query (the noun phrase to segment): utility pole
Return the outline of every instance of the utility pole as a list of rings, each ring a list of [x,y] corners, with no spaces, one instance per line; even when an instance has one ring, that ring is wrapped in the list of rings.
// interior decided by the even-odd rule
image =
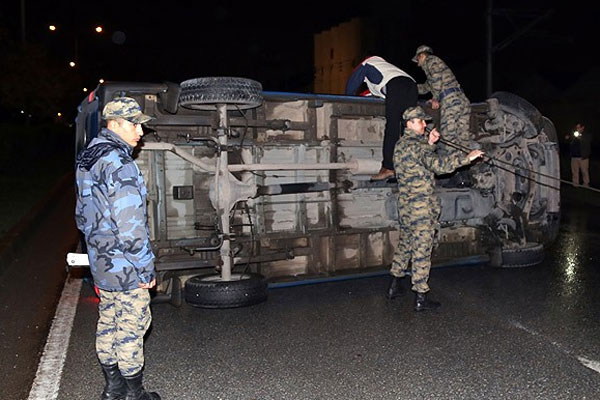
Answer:
[[[493,91],[493,45],[492,47],[493,40],[492,36],[493,32],[492,25],[492,20],[493,0],[487,0],[486,15],[486,80],[486,97],[490,97]]]
[[[493,58],[494,52],[504,49],[520,37],[527,33],[536,25],[553,14],[554,10],[550,9],[541,15],[537,12],[517,11],[508,9],[498,10],[494,11],[493,4],[493,0],[487,0],[486,9],[486,85],[487,97],[491,96],[493,89]],[[526,25],[519,28],[511,35],[495,45],[493,43],[493,14],[502,15],[508,18],[512,16],[519,16],[534,17],[534,19]]]
[[[25,19],[25,0],[20,0],[21,10],[21,40],[23,45],[27,44],[26,43],[26,38]]]

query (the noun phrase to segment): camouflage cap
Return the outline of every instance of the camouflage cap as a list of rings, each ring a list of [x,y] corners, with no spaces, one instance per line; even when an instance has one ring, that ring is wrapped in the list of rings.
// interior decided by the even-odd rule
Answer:
[[[102,118],[106,120],[122,118],[130,122],[139,124],[147,122],[153,118],[142,113],[141,106],[137,103],[135,99],[128,97],[118,97],[107,103],[104,108],[102,114]]]
[[[420,45],[416,50],[415,55],[412,59],[413,62],[418,62],[417,57],[419,54],[424,52],[426,53],[433,54],[433,50],[429,46],[425,45]]]
[[[405,121],[406,121],[417,118],[428,121],[434,119],[424,111],[421,106],[417,106],[415,107],[411,107],[405,110],[402,116]]]

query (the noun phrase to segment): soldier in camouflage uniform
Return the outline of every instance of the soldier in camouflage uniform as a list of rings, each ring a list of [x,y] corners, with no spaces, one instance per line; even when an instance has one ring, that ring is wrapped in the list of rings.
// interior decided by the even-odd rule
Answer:
[[[432,50],[429,46],[421,45],[417,49],[412,61],[417,63],[423,70],[426,76],[426,82],[417,85],[419,95],[431,93],[432,97],[430,101],[432,108],[436,109],[440,108],[440,131],[444,138],[468,147],[471,141],[469,132],[470,102],[464,93],[454,74],[448,66],[438,57],[434,55]]]
[[[160,400],[160,396],[153,392],[146,392],[142,384],[142,369],[144,364],[143,337],[151,323],[150,300],[149,290],[156,285],[154,262],[147,221],[146,196],[147,192],[141,172],[132,157],[132,151],[143,135],[142,124],[152,119],[143,113],[138,103],[133,98],[121,97],[108,102],[103,109],[102,117],[107,121],[107,125],[78,156],[76,162],[76,185],[77,189],[76,220],[79,230],[84,234],[94,282],[100,291],[99,316],[96,333],[96,351],[106,382],[101,399]]]
[[[400,295],[402,291],[400,280],[405,276],[410,262],[412,262],[411,272],[412,290],[416,292],[414,307],[415,311],[434,309],[440,306],[440,303],[426,298],[429,291],[428,281],[431,264],[431,254],[436,230],[441,210],[439,200],[435,194],[435,174],[449,173],[460,167],[468,164],[484,154],[479,150],[474,150],[465,156],[463,153],[455,152],[443,156],[436,153],[435,143],[439,138],[439,132],[434,128],[427,136],[426,131],[426,120],[432,119],[418,106],[407,109],[402,115],[407,124],[404,134],[396,144],[394,155],[394,164],[398,185],[398,207],[400,227],[400,236],[390,272],[392,276],[387,295],[390,299]]]

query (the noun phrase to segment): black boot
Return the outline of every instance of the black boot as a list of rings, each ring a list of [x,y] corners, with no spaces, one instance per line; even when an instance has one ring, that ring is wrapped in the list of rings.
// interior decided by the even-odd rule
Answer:
[[[393,299],[404,294],[404,291],[402,287],[402,280],[403,278],[392,276],[391,275],[390,283],[387,291],[386,296],[389,300]]]
[[[120,400],[125,399],[127,392],[127,386],[125,380],[120,372],[117,364],[111,365],[101,365],[102,369],[106,382],[106,384],[102,393],[101,398],[103,400]]]
[[[441,305],[441,303],[427,298],[427,293],[418,293],[418,291],[415,295],[415,303],[414,310],[417,311],[433,310],[439,308]]]
[[[143,379],[143,375],[142,370],[136,374],[132,376],[125,377],[126,384],[128,389],[127,393],[126,400],[161,400],[161,397],[155,392],[147,392],[144,388],[142,384]]]

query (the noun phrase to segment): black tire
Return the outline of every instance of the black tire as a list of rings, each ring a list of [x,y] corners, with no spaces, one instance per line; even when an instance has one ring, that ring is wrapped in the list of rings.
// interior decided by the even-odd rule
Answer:
[[[232,274],[232,280],[228,281],[222,281],[220,274],[211,274],[199,275],[189,278],[185,284],[185,299],[188,304],[195,307],[216,309],[241,307],[253,305],[265,301],[267,298],[268,284],[266,278],[260,274],[250,273],[244,274]]]
[[[245,109],[254,108],[259,106],[263,103],[262,90],[262,85],[258,82],[250,79],[233,77],[206,77],[187,80],[180,84],[181,92],[179,98],[179,103],[182,107],[201,110],[215,110],[217,104],[226,104],[228,109]]]
[[[181,307],[181,306],[183,302],[183,296],[181,284],[181,280],[178,276],[172,276],[171,295],[170,297],[171,299],[170,303],[175,307]]]
[[[525,246],[516,248],[502,248],[502,263],[501,267],[506,268],[518,268],[536,265],[542,262],[544,257],[544,247],[541,243],[528,242]]]
[[[537,136],[539,132],[543,127],[543,117],[539,110],[526,100],[512,93],[506,92],[495,92],[490,97],[498,99],[499,104],[503,110],[518,117],[525,122],[528,122],[532,125],[526,124],[523,134],[526,138],[531,138]]]

